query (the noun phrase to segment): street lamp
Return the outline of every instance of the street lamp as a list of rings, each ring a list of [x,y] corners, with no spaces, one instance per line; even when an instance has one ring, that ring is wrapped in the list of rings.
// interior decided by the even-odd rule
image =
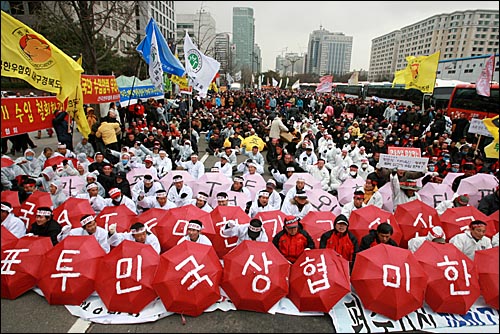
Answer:
[[[292,75],[291,75],[293,78],[294,74],[294,67],[296,62],[300,60],[300,57],[298,56],[290,56],[285,58],[291,63],[292,69]]]

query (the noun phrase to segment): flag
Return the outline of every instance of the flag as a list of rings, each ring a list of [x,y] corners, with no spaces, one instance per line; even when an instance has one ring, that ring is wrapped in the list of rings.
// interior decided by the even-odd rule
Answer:
[[[273,77],[272,79],[272,86],[275,87],[279,84],[278,83]]]
[[[150,50],[149,73],[150,78],[155,88],[159,89],[163,92],[163,71],[161,62],[159,56],[158,46],[155,29],[152,29],[151,43]]]
[[[166,73],[163,73],[163,81],[164,91],[167,92],[172,92],[172,83],[171,81],[168,77]]]
[[[80,66],[82,66],[82,64],[83,58],[81,53],[79,57],[76,61]]]
[[[405,88],[408,89],[412,88],[417,89],[425,93],[433,93],[436,77],[436,73],[440,56],[440,51],[437,52],[429,56],[421,56],[417,57],[411,56],[405,57],[408,63],[405,73],[404,71],[405,81]]]
[[[286,77],[286,79],[284,87],[285,89],[288,85],[289,81],[289,77]]]
[[[319,93],[330,93],[332,90],[333,86],[332,81],[333,83],[333,76],[331,75],[327,75],[320,78],[320,82],[316,89],[316,92]]]
[[[301,88],[300,87],[300,83],[298,78],[297,80],[292,86],[292,90],[297,89]]]
[[[26,81],[34,87],[41,90],[57,94],[57,99],[63,103],[70,95],[75,93],[76,88],[80,85],[80,80],[83,69],[78,63],[55,46],[42,36],[23,23],[2,11],[1,16],[2,33],[1,34],[1,59],[2,67],[1,76],[19,78]]]
[[[278,86],[280,89],[282,86],[283,82],[283,78],[280,78],[280,80]]]
[[[226,73],[226,80],[229,85],[231,85],[234,81],[234,80],[230,74],[228,73]]]
[[[201,97],[205,97],[209,86],[212,80],[220,69],[220,63],[216,60],[201,53],[193,43],[187,31],[186,32],[184,43],[184,52],[186,68],[186,72],[191,86],[198,91]]]
[[[476,91],[478,95],[489,97],[490,95],[490,87],[494,69],[495,61],[495,57],[493,53],[486,62],[485,66],[481,72],[479,77],[476,82]]]
[[[140,54],[147,64],[151,63],[150,62],[150,56],[153,31],[154,30],[157,42],[158,48],[159,58],[162,66],[163,72],[173,74],[181,77],[185,74],[185,69],[179,59],[174,56],[167,43],[159,28],[158,28],[154,19],[150,18],[149,22],[145,30],[146,34],[144,38],[136,48],[136,51]]]
[[[172,75],[170,79],[174,84],[178,85],[180,90],[185,91],[189,90],[189,85],[187,77],[183,76],[184,77],[175,76],[177,75]]]
[[[252,85],[254,83],[255,79],[254,75],[252,72],[251,79]]]
[[[351,76],[348,80],[348,84],[351,85],[358,85],[358,79],[359,73],[358,71],[354,71]]]
[[[405,74],[407,70],[405,67],[405,69],[397,71],[396,72],[393,81],[392,87],[393,87],[397,84],[405,84]]]
[[[493,136],[493,141],[483,149],[487,158],[498,159],[499,153],[499,116],[497,115],[492,118],[486,118],[482,120],[487,129]]]
[[[241,71],[237,71],[239,72],[235,73],[234,78],[235,81],[237,82],[241,80],[241,75],[242,75]]]
[[[73,92],[69,97],[66,111],[69,115],[76,123],[79,131],[83,137],[88,139],[88,135],[90,134],[91,130],[88,123],[84,109],[83,104],[83,93],[82,89],[81,84],[78,84]]]
[[[213,92],[218,93],[218,89],[217,85],[215,81],[212,81],[209,86],[209,89],[215,91]]]

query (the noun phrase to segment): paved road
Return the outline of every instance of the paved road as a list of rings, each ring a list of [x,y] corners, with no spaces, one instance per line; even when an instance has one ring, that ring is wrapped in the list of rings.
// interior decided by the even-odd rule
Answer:
[[[54,305],[49,305],[45,299],[34,292],[30,291],[14,300],[1,299],[1,333],[8,333],[59,333],[63,332],[110,333],[121,333],[125,332],[140,333],[170,332],[183,333],[193,333],[212,332],[216,333],[231,332],[240,332],[245,333],[256,332],[260,333],[285,332],[307,332],[330,333],[335,331],[330,317],[327,313],[323,316],[291,316],[279,314],[274,315],[255,312],[241,311],[216,311],[202,314],[198,317],[186,317],[186,324],[182,322],[180,315],[175,314],[151,323],[119,325],[105,325],[86,322],[72,315],[64,306]],[[42,139],[35,139],[36,132],[29,134],[37,146],[35,150],[38,156],[45,146],[57,147],[57,139],[48,137],[45,131],[43,131]],[[205,167],[211,167],[218,159],[212,156],[206,156]],[[203,136],[200,140],[200,157],[202,157],[206,144]],[[75,146],[82,136],[76,133],[74,139]],[[263,178],[267,180],[270,176],[267,171]],[[239,161],[245,159],[240,156]],[[19,152],[16,157],[20,156]]]

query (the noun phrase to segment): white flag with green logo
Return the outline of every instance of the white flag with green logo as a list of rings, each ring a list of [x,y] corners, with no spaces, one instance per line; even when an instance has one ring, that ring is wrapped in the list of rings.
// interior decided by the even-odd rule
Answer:
[[[193,43],[187,31],[186,32],[184,43],[185,64],[187,76],[189,79],[189,84],[198,91],[201,97],[205,97],[210,84],[212,80],[218,72],[220,68],[220,63],[216,60],[201,53]]]

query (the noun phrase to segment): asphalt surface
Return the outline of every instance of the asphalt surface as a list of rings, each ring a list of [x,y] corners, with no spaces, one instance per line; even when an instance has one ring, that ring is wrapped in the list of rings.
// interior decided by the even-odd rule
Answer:
[[[335,332],[331,317],[327,314],[320,316],[292,316],[280,314],[271,314],[237,310],[224,312],[219,310],[203,314],[197,317],[185,316],[185,324],[180,315],[174,314],[153,322],[138,324],[112,325],[105,325],[83,321],[72,315],[63,305],[49,305],[45,298],[32,291],[30,291],[14,300],[1,299],[1,333],[61,333],[65,332],[80,333],[122,333],[126,332],[137,333],[154,333],[158,332],[175,333],[227,333],[231,332],[248,333],[274,333],[278,332],[299,333],[330,333]],[[56,137],[49,138],[46,131],[42,131],[42,139],[36,139],[37,132],[29,133],[31,137],[37,146],[34,150],[38,156],[46,145],[56,149],[57,143]],[[205,163],[206,168],[211,167],[219,160],[212,156],[207,156]],[[200,158],[204,155],[206,144],[203,135],[199,142]],[[74,146],[82,138],[79,133],[74,134]],[[266,169],[264,177],[266,180],[271,177]],[[238,156],[239,163],[244,160],[244,156]],[[15,157],[22,156],[18,152]]]

